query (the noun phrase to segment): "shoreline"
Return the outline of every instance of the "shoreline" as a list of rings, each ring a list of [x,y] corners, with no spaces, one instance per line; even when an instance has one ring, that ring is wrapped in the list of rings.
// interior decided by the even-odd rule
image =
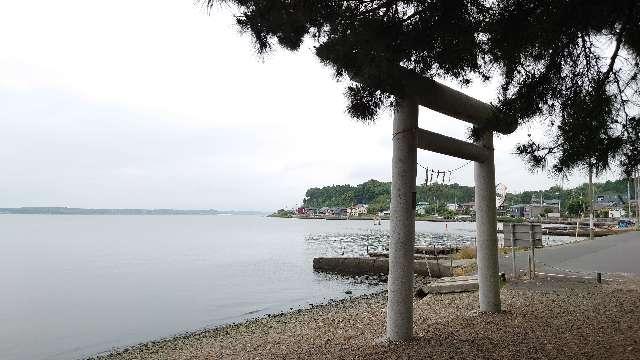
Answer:
[[[386,300],[387,289],[371,293],[337,299],[330,299],[321,303],[313,303],[309,305],[298,308],[292,308],[286,311],[281,311],[222,324],[211,327],[206,327],[183,332],[156,339],[140,342],[132,345],[120,347],[115,347],[90,356],[81,358],[83,360],[105,360],[116,358],[121,355],[137,351],[145,351],[150,347],[179,342],[183,340],[200,338],[206,336],[228,333],[239,328],[251,327],[269,321],[277,321],[282,318],[330,308],[342,307],[347,306],[365,301],[382,299]]]
[[[218,334],[224,334],[242,328],[257,326],[266,321],[277,321],[277,319],[315,311],[325,312],[323,309],[330,309],[341,308],[353,304],[368,303],[371,301],[384,300],[386,305],[386,295],[387,291],[385,286],[385,289],[371,293],[337,299],[329,299],[323,302],[285,310],[221,324],[210,327],[197,328],[192,330],[181,332],[156,339],[149,340],[126,346],[113,348],[81,359],[86,360],[103,360],[120,359],[120,356],[130,353],[143,352],[149,351],[150,348],[167,344],[179,343],[191,339],[195,339]],[[555,248],[568,246],[576,244],[589,239],[582,239],[581,241],[547,246],[546,248]],[[416,283],[420,285],[424,283],[424,279],[420,276],[416,276]],[[528,249],[518,249],[518,251],[528,251]],[[385,283],[380,280],[380,284]]]
[[[378,221],[376,220],[387,221],[391,220],[389,216],[376,217],[372,216],[364,216],[350,217],[327,215],[311,216],[270,214],[265,217],[287,219],[310,220],[320,220],[343,221],[351,220],[356,221]],[[551,219],[547,218],[540,220],[535,220],[522,218],[502,217],[498,217],[497,223],[529,223],[547,225],[576,225],[576,220],[565,218]],[[450,219],[427,216],[415,216],[415,222],[475,222],[475,218],[456,218]],[[602,219],[597,219],[594,223],[594,227],[603,227],[616,225],[618,221],[602,221]],[[581,219],[578,223],[582,226],[589,226],[588,219]]]
[[[607,281],[599,286],[590,282],[564,279],[510,282],[501,290],[504,312],[499,314],[481,314],[477,312],[477,292],[439,295],[428,295],[421,299],[414,299],[414,339],[406,343],[389,344],[376,341],[384,334],[384,320],[386,304],[386,292],[349,298],[294,311],[152,341],[95,355],[87,359],[114,360],[151,359],[269,359],[312,359],[335,358],[345,359],[430,358],[507,358],[511,356],[533,356],[539,358],[617,358],[632,359],[637,353],[640,340],[640,280],[636,277],[627,277],[617,281]]]

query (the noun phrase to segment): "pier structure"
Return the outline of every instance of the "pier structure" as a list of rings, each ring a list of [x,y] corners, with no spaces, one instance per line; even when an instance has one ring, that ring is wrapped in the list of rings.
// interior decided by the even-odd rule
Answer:
[[[501,308],[499,291],[495,175],[493,139],[493,131],[510,135],[517,127],[517,120],[499,114],[494,107],[398,65],[384,75],[402,80],[391,88],[381,89],[394,95],[397,101],[393,121],[393,133],[392,182],[391,203],[388,293],[386,338],[392,342],[410,339],[413,332],[413,304],[416,180],[417,148],[464,159],[474,161],[475,198],[477,233],[477,254],[480,312],[499,312]],[[423,106],[440,113],[473,124],[477,140],[471,143],[419,128],[418,123],[419,106]],[[351,77],[356,81],[361,82],[356,75]]]

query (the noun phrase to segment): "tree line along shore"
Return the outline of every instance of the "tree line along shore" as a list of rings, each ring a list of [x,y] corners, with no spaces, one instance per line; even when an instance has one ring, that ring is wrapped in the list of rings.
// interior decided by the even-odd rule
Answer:
[[[310,188],[306,192],[301,206],[288,209],[280,209],[269,216],[286,218],[293,217],[314,219],[319,218],[331,219],[348,215],[350,219],[372,220],[378,217],[384,219],[388,217],[391,193],[391,183],[378,181],[373,179],[357,185],[334,185]],[[449,220],[470,221],[473,214],[471,203],[474,199],[474,187],[457,184],[434,183],[416,187],[416,202],[420,208],[416,220],[429,221],[440,221]],[[543,190],[524,191],[519,193],[507,192],[498,222],[519,222],[523,220],[510,215],[508,208],[520,204],[536,204],[544,200],[545,204],[550,199],[559,210],[560,217],[578,217],[588,213],[588,183],[576,187],[564,189],[557,185]],[[593,183],[595,197],[607,204],[614,204],[618,208],[626,210],[631,206],[633,214],[636,204],[633,193],[627,194],[627,179]],[[366,211],[359,211],[355,214],[336,214],[332,209],[348,209],[354,206],[366,205]],[[596,218],[608,218],[607,207],[596,205]],[[326,210],[310,214],[300,211],[300,209],[322,209]],[[541,216],[546,216],[545,211],[552,212],[548,209],[543,209]],[[452,209],[450,205],[456,205],[459,209]]]

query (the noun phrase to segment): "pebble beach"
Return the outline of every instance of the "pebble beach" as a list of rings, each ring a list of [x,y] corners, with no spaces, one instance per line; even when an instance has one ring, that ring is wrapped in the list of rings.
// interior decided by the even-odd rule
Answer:
[[[503,312],[499,314],[478,313],[478,292],[426,296],[414,301],[414,339],[400,343],[389,343],[381,340],[384,333],[386,293],[358,297],[286,313],[201,331],[118,350],[92,358],[102,360],[193,359],[469,359],[501,359],[510,358],[547,359],[640,359],[640,282],[638,278],[622,277],[597,284],[590,281],[550,278],[510,282],[502,288],[501,295]]]

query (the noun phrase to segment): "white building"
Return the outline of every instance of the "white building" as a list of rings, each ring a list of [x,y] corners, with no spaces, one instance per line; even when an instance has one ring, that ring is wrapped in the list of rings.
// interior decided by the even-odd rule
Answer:
[[[626,216],[626,211],[622,209],[609,209],[608,213],[608,217],[611,218],[621,218]]]
[[[358,204],[354,206],[353,206],[348,209],[347,209],[349,217],[350,216],[358,216],[362,215],[367,214],[368,209],[368,205],[364,204]]]
[[[453,211],[454,211],[454,212],[458,210],[458,204],[450,203],[452,204],[447,204],[446,207],[448,210]]]
[[[426,202],[418,202],[416,206],[416,211],[417,215],[422,216],[426,215],[429,204]]]

